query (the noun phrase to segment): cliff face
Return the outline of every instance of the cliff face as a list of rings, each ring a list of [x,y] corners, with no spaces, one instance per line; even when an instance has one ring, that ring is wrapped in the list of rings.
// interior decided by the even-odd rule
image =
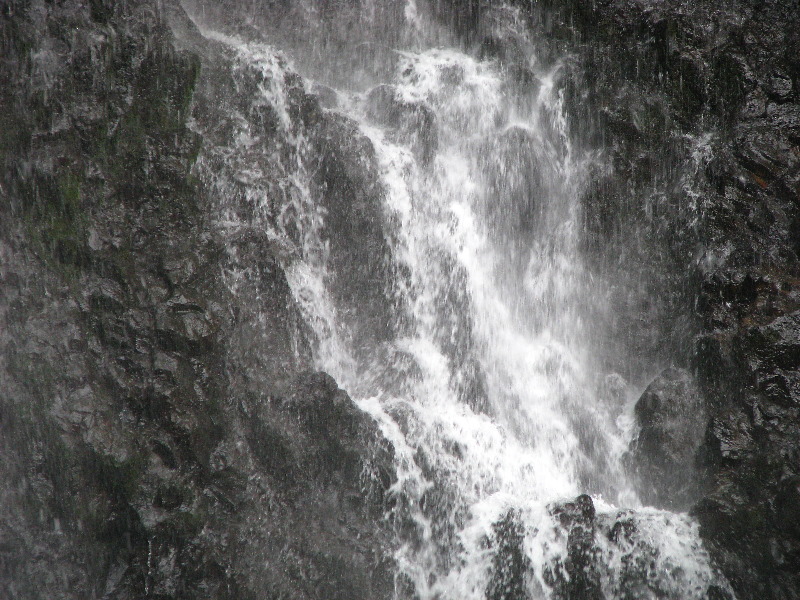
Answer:
[[[611,168],[607,179],[600,178],[585,202],[589,248],[600,253],[599,267],[623,282],[630,272],[649,287],[649,307],[630,307],[623,292],[619,300],[621,316],[639,313],[641,326],[633,329],[628,341],[650,356],[669,355],[693,369],[706,403],[704,410],[684,417],[689,420],[708,414],[705,438],[694,458],[707,490],[692,510],[701,523],[701,531],[741,598],[791,598],[800,594],[800,558],[797,523],[800,459],[799,316],[800,140],[800,9],[795,2],[672,3],[614,2],[559,4],[550,27],[555,38],[578,44],[579,68],[588,73],[589,93],[574,109],[595,126],[598,143],[607,149]],[[634,248],[620,259],[614,248]]]
[[[179,5],[172,2],[61,2],[11,0],[0,6],[0,595],[10,598],[251,598],[383,598],[394,592],[386,492],[394,480],[391,452],[372,421],[324,374],[312,372],[307,331],[289,289],[279,250],[258,227],[231,230],[220,225],[220,197],[198,178],[197,157],[222,170],[210,147],[223,147],[246,94],[230,80],[231,55],[203,45]],[[587,129],[586,143],[605,152],[584,202],[586,253],[598,274],[615,281],[617,318],[609,365],[629,377],[646,367],[671,361],[690,369],[679,376],[692,401],[677,430],[702,413],[704,435],[690,458],[703,481],[689,481],[684,502],[701,522],[701,533],[741,599],[800,597],[800,263],[800,7],[790,2],[693,3],[607,0],[600,2],[519,3],[554,55],[569,49],[567,110]],[[374,157],[350,123],[320,109],[321,100],[288,81],[291,116],[305,128],[317,158],[314,186],[331,217],[326,226],[335,268],[353,276],[334,290],[339,303],[353,307],[353,330],[380,339],[389,309],[374,282],[382,278],[383,237],[374,227]],[[512,52],[512,43],[482,36],[480,2],[437,2],[442,18],[488,55]],[[658,454],[657,443],[675,446],[676,463],[687,458],[658,417],[655,385],[640,410],[656,425],[634,452]],[[264,109],[257,134],[263,147],[280,148],[273,115]],[[275,28],[291,34],[292,3],[271,3]],[[520,537],[510,516],[497,535],[517,555]],[[245,221],[255,218],[233,186],[225,204]],[[644,482],[652,502],[670,505],[664,479]]]
[[[168,3],[50,2],[5,2],[0,17],[1,142],[0,221],[0,495],[0,594],[5,598],[234,598],[263,597],[264,589],[276,597],[374,598],[388,596],[393,587],[383,493],[393,478],[391,456],[371,419],[362,414],[328,376],[311,373],[307,347],[283,271],[262,239],[241,238],[232,243],[217,228],[211,200],[191,171],[204,140],[187,126],[201,70],[198,54],[177,49],[167,21],[186,24],[181,9]],[[253,267],[240,294],[232,294],[222,274],[238,267],[237,259]]]

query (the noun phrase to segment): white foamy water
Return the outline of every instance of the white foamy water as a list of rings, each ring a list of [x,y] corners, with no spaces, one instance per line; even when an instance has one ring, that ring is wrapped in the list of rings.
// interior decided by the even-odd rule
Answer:
[[[543,70],[530,58],[535,85],[517,85],[499,64],[454,49],[420,48],[397,50],[396,70],[379,90],[337,90],[338,111],[355,121],[374,149],[383,200],[383,229],[392,259],[385,291],[397,312],[394,334],[370,364],[360,362],[338,314],[353,307],[336,306],[329,289],[333,277],[348,278],[330,271],[329,247],[321,232],[326,215],[313,195],[307,134],[290,109],[289,61],[272,47],[215,36],[231,48],[235,74],[254,111],[234,115],[235,139],[225,148],[206,149],[201,168],[220,194],[242,194],[257,210],[244,221],[238,214],[222,214],[222,227],[264,227],[281,257],[294,297],[315,337],[315,359],[378,423],[395,450],[398,479],[390,491],[398,540],[399,598],[410,583],[421,600],[485,598],[496,552],[494,525],[512,510],[521,528],[528,573],[525,584],[530,598],[551,598],[552,574],[567,560],[567,534],[552,516],[553,506],[585,492],[593,496],[598,513],[595,536],[601,589],[606,598],[625,598],[634,569],[643,583],[636,593],[642,598],[701,599],[711,584],[728,587],[712,570],[693,523],[687,516],[641,507],[627,480],[621,459],[632,434],[630,394],[604,394],[592,339],[593,327],[606,311],[605,292],[583,265],[579,251],[580,196],[586,179],[585,158],[574,153],[559,86],[559,65]],[[273,111],[283,146],[266,148],[253,116],[266,105]],[[419,4],[408,0],[404,14],[415,31],[422,31]]]

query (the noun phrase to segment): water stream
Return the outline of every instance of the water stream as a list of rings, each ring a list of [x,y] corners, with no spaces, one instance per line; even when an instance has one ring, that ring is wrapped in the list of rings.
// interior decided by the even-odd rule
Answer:
[[[246,226],[264,227],[282,254],[292,292],[314,337],[314,358],[378,423],[395,450],[397,475],[389,518],[397,531],[398,598],[442,599],[515,598],[492,589],[502,545],[498,523],[510,521],[523,556],[525,594],[531,598],[558,597],[558,581],[568,580],[570,534],[554,515],[555,507],[582,494],[591,494],[596,511],[593,551],[600,598],[706,598],[710,586],[728,587],[712,569],[691,518],[642,506],[626,475],[623,457],[634,431],[632,405],[639,393],[600,368],[596,338],[608,312],[606,282],[587,268],[580,254],[580,199],[596,155],[578,144],[580,129],[569,122],[564,105],[561,63],[542,64],[535,55],[536,44],[511,8],[498,13],[498,35],[515,35],[527,53],[524,78],[495,57],[468,51],[451,40],[448,47],[421,2],[404,3],[397,47],[379,56],[390,67],[378,78],[335,73],[326,78],[322,65],[271,43],[249,42],[205,29],[203,34],[229,49],[239,93],[251,107],[231,117],[235,130],[229,145],[205,150],[199,166],[224,198],[235,185],[256,209]],[[386,281],[377,282],[392,309],[389,335],[374,339],[351,328],[359,307],[338,305],[331,288],[347,281],[348,273],[337,273],[323,226],[328,216],[315,189],[310,132],[291,109],[293,86],[325,95],[328,112],[342,115],[371,146],[380,192],[380,228],[387,247]],[[268,149],[253,115],[270,106],[283,144]],[[221,227],[243,226],[234,210],[220,215]]]

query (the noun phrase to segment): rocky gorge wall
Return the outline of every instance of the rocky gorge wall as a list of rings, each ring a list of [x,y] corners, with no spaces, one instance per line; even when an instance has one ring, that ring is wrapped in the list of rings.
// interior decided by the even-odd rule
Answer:
[[[696,448],[693,459],[672,457],[673,466],[693,464],[704,489],[697,492],[691,511],[701,522],[701,530],[740,598],[794,598],[800,595],[798,529],[800,442],[798,291],[798,228],[800,224],[800,36],[800,6],[791,2],[672,3],[610,2],[562,4],[552,27],[557,37],[585,42],[580,60],[593,81],[587,107],[611,156],[612,172],[586,199],[588,236],[613,249],[615,235],[627,240],[641,236],[661,252],[640,251],[620,261],[608,261],[604,269],[646,272],[652,305],[638,309],[645,326],[631,337],[647,354],[666,352],[695,375],[704,404],[686,399],[683,419],[673,432],[698,431],[684,438]],[[665,381],[663,375],[648,389],[636,409],[645,433],[668,428],[676,402],[664,402],[660,414],[646,416]],[[661,487],[661,503],[669,505],[675,482],[656,478],[655,488]],[[664,461],[664,445],[652,449],[649,460]],[[660,471],[651,463],[646,465],[651,478]],[[691,425],[696,418],[708,424],[700,429]],[[689,187],[684,179],[686,173],[696,173]],[[618,303],[626,313],[624,296]]]
[[[0,592],[8,598],[249,598],[373,598],[393,596],[392,524],[383,519],[393,478],[391,453],[374,425],[325,374],[312,373],[308,340],[276,252],[263,232],[220,230],[215,198],[196,176],[195,163],[204,145],[224,143],[225,121],[216,114],[225,66],[214,50],[201,47],[180,6],[171,2],[31,2],[6,2],[0,9],[0,258],[0,494]],[[710,547],[741,599],[800,597],[800,420],[798,286],[800,162],[800,9],[791,2],[674,3],[605,1],[520,4],[533,26],[547,30],[552,53],[569,51],[576,95],[567,107],[590,131],[586,142],[604,148],[606,159],[584,201],[587,252],[599,272],[617,281],[618,328],[634,322],[609,354],[628,378],[647,364],[675,364],[647,389],[637,410],[643,430],[631,457],[653,504],[692,510]],[[359,289],[341,287],[342,302],[358,303],[380,267],[381,237],[370,225],[369,200],[377,193],[352,162],[366,141],[320,109],[320,99],[297,88],[293,108],[315,137],[339,268],[364,271]],[[442,18],[489,55],[514,44],[485,38],[480,29],[481,4],[454,1],[438,3]],[[375,298],[363,335],[380,335],[381,303]],[[225,284],[225,272],[245,272],[235,295]],[[687,481],[674,478],[688,461],[695,474]],[[270,114],[264,112],[264,138],[270,144]],[[192,119],[221,124],[201,132]],[[578,504],[575,523],[592,520]],[[690,438],[689,448],[674,443],[678,432]],[[686,493],[676,500],[676,480]]]
[[[312,371],[285,277],[263,238],[223,238],[215,225],[212,202],[191,170],[204,141],[188,127],[194,93],[202,79],[199,55],[178,49],[167,22],[183,15],[180,6],[157,2],[4,2],[0,18],[2,121],[0,204],[0,418],[1,442],[0,595],[4,598],[256,598],[338,598],[389,597],[393,588],[388,527],[383,527],[383,493],[393,478],[391,455],[372,421],[358,411],[330,377]],[[242,255],[252,269],[235,297],[223,281],[223,272],[237,269]]]

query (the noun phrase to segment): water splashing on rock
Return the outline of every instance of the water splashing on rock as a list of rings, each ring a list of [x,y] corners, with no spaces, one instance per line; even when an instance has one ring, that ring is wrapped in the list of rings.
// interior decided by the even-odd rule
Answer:
[[[423,3],[406,2],[397,47],[381,53],[382,80],[368,81],[339,72],[325,80],[301,53],[294,64],[277,47],[206,31],[229,59],[234,100],[223,118],[227,141],[205,149],[198,168],[221,198],[219,219],[233,233],[244,228],[261,228],[280,253],[293,295],[308,328],[317,366],[331,374],[377,422],[394,448],[397,478],[391,488],[391,520],[398,540],[396,592],[397,598],[704,598],[730,591],[711,566],[691,518],[641,506],[622,459],[632,437],[632,391],[602,369],[595,333],[606,319],[608,290],[580,256],[581,199],[594,155],[578,148],[579,124],[570,123],[564,107],[563,62],[546,65],[535,54],[535,41],[519,26],[514,9],[498,9],[494,26],[497,40],[513,38],[522,61],[509,62],[502,44],[471,52],[454,43],[446,48]]]

